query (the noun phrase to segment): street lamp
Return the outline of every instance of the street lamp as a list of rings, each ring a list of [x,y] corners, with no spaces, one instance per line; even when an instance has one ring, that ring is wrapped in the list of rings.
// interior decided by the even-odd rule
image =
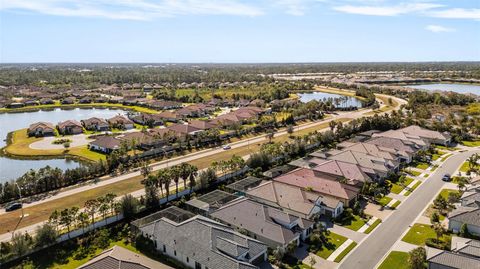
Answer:
[[[22,215],[21,217],[23,220],[24,216],[23,201],[21,193],[21,188],[16,181],[15,184],[17,187],[19,192],[19,196],[21,205],[21,211]],[[13,237],[13,232],[12,235]]]

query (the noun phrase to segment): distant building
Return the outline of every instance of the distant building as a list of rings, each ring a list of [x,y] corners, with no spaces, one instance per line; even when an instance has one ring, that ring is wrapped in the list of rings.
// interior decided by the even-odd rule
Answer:
[[[55,134],[55,128],[53,124],[48,122],[38,122],[30,125],[27,131],[28,135],[31,136],[39,137],[46,136],[54,136]]]
[[[83,132],[83,127],[81,123],[75,120],[68,120],[66,121],[65,121],[58,123],[57,127],[60,133],[61,134],[66,135],[70,135],[79,134]]]

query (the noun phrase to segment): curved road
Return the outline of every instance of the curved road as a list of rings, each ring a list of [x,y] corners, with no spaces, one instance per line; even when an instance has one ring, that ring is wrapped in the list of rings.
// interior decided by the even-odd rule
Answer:
[[[348,255],[340,266],[340,268],[347,269],[360,269],[374,268],[385,255],[389,252],[391,248],[403,233],[408,229],[411,224],[443,187],[445,183],[441,179],[444,174],[453,174],[466,159],[475,153],[480,153],[479,149],[469,150],[465,152],[457,153],[450,157],[423,183],[396,209],[390,217],[389,217],[367,237]]]

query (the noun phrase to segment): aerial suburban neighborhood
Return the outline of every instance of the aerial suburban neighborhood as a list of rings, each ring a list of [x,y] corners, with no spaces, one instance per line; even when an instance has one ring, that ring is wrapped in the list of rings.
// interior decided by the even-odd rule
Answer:
[[[306,0],[258,1],[236,0],[108,0],[0,0],[0,269],[365,269],[480,269],[480,2],[461,0],[353,0],[323,1]]]

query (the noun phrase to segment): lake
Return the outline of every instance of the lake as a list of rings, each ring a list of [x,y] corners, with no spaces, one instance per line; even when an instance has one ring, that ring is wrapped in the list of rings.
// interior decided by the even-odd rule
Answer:
[[[422,84],[406,85],[406,88],[407,87],[432,91],[436,90],[445,91],[450,91],[464,94],[467,93],[471,93],[475,94],[480,95],[480,85],[468,84],[458,84],[442,83],[439,83],[435,84]]]
[[[92,117],[109,118],[119,114],[126,114],[124,110],[114,109],[86,108],[85,109],[75,108],[76,109],[64,110],[60,109],[35,111],[36,112],[8,113],[0,114],[0,141],[0,147],[7,145],[5,140],[9,132],[24,128],[28,128],[30,124],[41,121],[52,122],[55,126],[58,122],[70,119],[78,120],[78,121]],[[37,169],[48,165],[52,167],[58,167],[64,170],[78,167],[81,164],[72,160],[63,159],[41,160],[16,160],[0,156],[0,182],[4,182],[9,180],[18,178],[30,169]]]
[[[309,93],[299,93],[300,101],[306,103],[313,100],[322,101],[327,102],[325,101],[331,100],[334,105],[339,108],[346,107],[356,107],[361,108],[362,106],[362,102],[358,99],[354,97],[336,94],[320,92],[313,92]],[[339,100],[336,103],[335,100]]]

